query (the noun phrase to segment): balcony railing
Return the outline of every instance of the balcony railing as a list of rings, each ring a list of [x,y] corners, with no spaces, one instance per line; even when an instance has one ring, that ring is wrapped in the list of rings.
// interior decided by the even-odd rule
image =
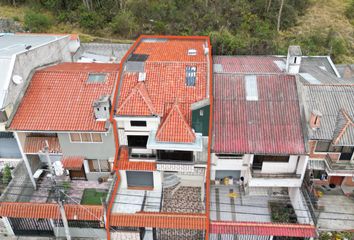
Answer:
[[[252,177],[257,178],[301,178],[301,174],[291,173],[263,173],[258,170],[259,169],[254,169],[251,165],[251,171]]]
[[[340,161],[338,162],[333,162],[328,153],[325,158],[326,165],[328,170],[330,171],[343,172],[350,171],[354,170],[354,163],[350,162],[340,162],[342,160],[338,160]]]

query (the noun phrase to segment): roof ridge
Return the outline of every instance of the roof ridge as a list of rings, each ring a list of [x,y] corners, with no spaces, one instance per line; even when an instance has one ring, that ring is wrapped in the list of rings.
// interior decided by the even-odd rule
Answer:
[[[146,105],[149,110],[150,113],[154,115],[158,114],[156,112],[156,111],[155,107],[154,107],[148,92],[145,86],[144,82],[138,82],[123,102],[121,106],[117,109],[117,113],[118,113],[122,110],[125,105],[129,103],[131,98],[137,94],[139,94],[136,96],[140,96],[140,97]]]
[[[176,111],[178,115],[182,121],[184,128],[189,136],[190,139],[188,140],[194,141],[195,137],[195,135],[191,127],[188,123],[186,119],[180,109],[179,104],[177,98],[175,102],[167,114],[166,118],[162,121],[156,134],[156,138],[159,142],[159,137],[162,133],[166,126],[168,121],[172,116],[172,113]]]
[[[337,116],[336,125],[340,124],[340,115],[341,113],[344,117],[346,121],[346,122],[340,129],[336,135],[336,132],[337,128],[334,131],[334,138],[337,134],[337,136],[333,142],[336,145],[342,137],[346,131],[349,126],[352,125],[354,128],[354,124],[352,120],[347,113],[342,107],[339,111]],[[340,127],[341,126],[337,126],[335,127]]]

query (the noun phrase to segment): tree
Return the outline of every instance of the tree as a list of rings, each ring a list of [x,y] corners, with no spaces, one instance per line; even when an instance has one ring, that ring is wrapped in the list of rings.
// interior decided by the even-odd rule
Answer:
[[[279,10],[277,24],[277,29],[278,33],[280,31],[280,27],[281,19],[282,11],[284,3],[284,0],[281,0],[281,4]]]

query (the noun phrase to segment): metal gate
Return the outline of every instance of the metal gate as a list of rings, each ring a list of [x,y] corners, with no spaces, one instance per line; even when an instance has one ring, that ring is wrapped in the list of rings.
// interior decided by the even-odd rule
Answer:
[[[53,227],[49,219],[41,219],[21,218],[8,218],[8,219],[15,234],[15,235],[24,236],[54,236],[54,234]]]

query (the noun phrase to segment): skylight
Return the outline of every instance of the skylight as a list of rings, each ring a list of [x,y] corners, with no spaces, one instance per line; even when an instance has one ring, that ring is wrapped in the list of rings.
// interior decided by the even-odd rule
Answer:
[[[106,78],[106,74],[96,73],[90,73],[87,80],[87,83],[101,83],[105,82]]]
[[[195,49],[189,49],[188,51],[188,55],[191,56],[193,56],[197,55],[197,50]]]
[[[257,81],[257,77],[254,75],[246,75],[245,78],[246,97],[246,100],[249,101],[257,101],[258,99],[258,94]]]
[[[196,74],[197,68],[194,66],[187,66],[186,69],[186,85],[189,86],[195,86],[196,78]]]

